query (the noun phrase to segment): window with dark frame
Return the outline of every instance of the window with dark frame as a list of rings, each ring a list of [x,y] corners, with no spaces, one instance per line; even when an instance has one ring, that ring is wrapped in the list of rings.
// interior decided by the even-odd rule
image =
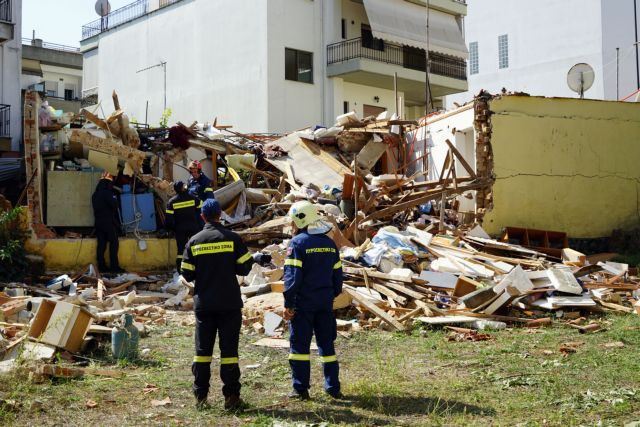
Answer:
[[[341,35],[342,39],[346,39],[347,38],[346,21],[347,20],[343,19],[341,21]]]
[[[508,41],[508,34],[498,36],[498,41],[499,65],[499,69],[509,68]]]
[[[349,102],[347,101],[343,101],[343,114],[347,114],[349,111]]]
[[[288,80],[313,84],[313,53],[289,48],[285,48],[285,79]]]
[[[380,39],[374,37],[370,26],[365,24],[361,24],[361,42],[363,47],[380,51],[384,51],[384,40]]]
[[[469,75],[479,74],[479,59],[478,42],[471,42],[469,45]]]

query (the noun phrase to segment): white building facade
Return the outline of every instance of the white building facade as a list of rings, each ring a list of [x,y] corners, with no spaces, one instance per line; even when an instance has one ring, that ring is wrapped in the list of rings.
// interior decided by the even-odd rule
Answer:
[[[22,65],[21,86],[23,90],[34,90],[40,92],[52,107],[68,112],[78,113],[80,108],[80,100],[82,88],[82,66],[83,58],[78,48],[45,42],[40,39],[22,39]]]
[[[229,124],[242,131],[282,133],[315,124],[332,125],[337,115],[353,110],[361,117],[387,110],[396,112],[396,92],[399,100],[398,111],[403,117],[416,118],[424,114],[425,87],[426,1],[384,0],[139,0],[83,28],[83,96],[96,96],[106,113],[112,110],[111,93],[117,91],[122,106],[132,119],[156,125],[164,109],[172,109],[171,122],[212,122],[216,116],[219,124]],[[441,103],[441,96],[466,90],[466,48],[461,27],[467,6],[462,0],[430,0],[430,27],[431,91],[435,103]]]
[[[18,151],[19,147],[22,127],[21,116],[21,89],[20,85],[21,63],[21,22],[22,4],[21,0],[0,0],[0,138],[11,139],[11,150]]]
[[[504,89],[514,92],[523,92],[535,96],[566,97],[579,97],[567,85],[567,73],[574,64],[587,63],[594,69],[594,84],[584,93],[585,98],[611,100],[624,99],[640,88],[636,39],[638,20],[640,16],[640,0],[535,0],[521,1],[499,0],[469,0],[467,17],[465,21],[465,37],[469,50],[469,91],[447,97],[445,105],[449,108],[468,101],[482,89],[498,94]]]

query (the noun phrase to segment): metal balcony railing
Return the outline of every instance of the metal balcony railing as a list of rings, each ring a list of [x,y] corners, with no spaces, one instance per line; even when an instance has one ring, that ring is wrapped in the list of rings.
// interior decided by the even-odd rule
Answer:
[[[0,104],[0,137],[6,137],[11,136],[10,129],[10,105],[4,104]]]
[[[351,40],[335,43],[327,46],[327,65],[329,65],[354,59],[361,58],[401,66],[405,68],[421,71],[426,71],[426,55],[424,50],[407,46],[398,45],[377,39],[371,41],[361,38],[356,38]],[[430,51],[429,55],[430,73],[449,77],[460,80],[467,80],[466,61],[463,59]]]
[[[75,53],[80,53],[80,47],[75,47],[53,43],[45,42],[39,39],[22,38],[22,45],[28,45],[36,47],[41,47],[47,49]]]
[[[101,18],[87,24],[82,27],[82,40],[92,37],[96,35],[145,15],[153,11],[150,8],[150,0],[138,0],[134,2],[118,9]],[[159,0],[158,10],[181,1],[183,0]]]
[[[12,22],[13,21],[12,16],[12,0],[0,0],[0,21]]]

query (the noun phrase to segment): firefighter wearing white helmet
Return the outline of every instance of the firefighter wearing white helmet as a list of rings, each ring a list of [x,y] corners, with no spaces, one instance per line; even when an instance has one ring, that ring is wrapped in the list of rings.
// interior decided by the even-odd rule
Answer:
[[[339,375],[339,367],[335,351],[334,344],[337,334],[336,321],[333,312],[333,300],[342,292],[342,267],[337,247],[331,238],[325,234],[331,229],[319,216],[316,207],[307,200],[293,204],[288,214],[297,228],[296,234],[290,241],[284,268],[284,280],[285,284],[283,317],[289,321],[290,341],[290,349],[289,360],[292,371],[292,383],[293,389],[288,397],[304,400],[309,399],[310,375],[310,345],[313,334],[315,334],[324,373],[324,391],[333,398],[341,398]]]

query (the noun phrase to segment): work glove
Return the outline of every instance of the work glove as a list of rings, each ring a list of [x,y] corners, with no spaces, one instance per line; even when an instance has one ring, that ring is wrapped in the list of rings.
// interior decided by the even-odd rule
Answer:
[[[254,261],[255,262],[261,265],[267,265],[271,262],[272,258],[270,254],[266,254],[259,252],[255,253],[252,255]]]

